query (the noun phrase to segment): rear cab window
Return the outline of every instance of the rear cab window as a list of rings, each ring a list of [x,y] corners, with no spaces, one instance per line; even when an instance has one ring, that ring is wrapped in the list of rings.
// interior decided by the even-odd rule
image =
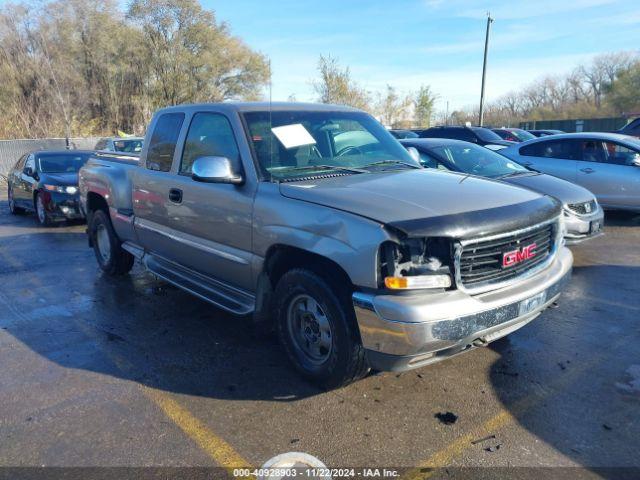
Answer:
[[[185,115],[182,113],[165,113],[160,115],[156,122],[149,144],[147,152],[146,167],[151,170],[166,172],[170,171],[176,147],[177,140],[181,130]]]

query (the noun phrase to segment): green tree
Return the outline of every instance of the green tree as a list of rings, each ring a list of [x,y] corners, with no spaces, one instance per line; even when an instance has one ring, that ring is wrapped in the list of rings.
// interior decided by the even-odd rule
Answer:
[[[638,93],[640,90],[640,61],[637,61],[624,70],[620,72],[616,82],[612,87],[607,96],[607,100],[615,109],[618,114],[636,112],[640,111],[640,97]]]
[[[429,127],[431,124],[431,120],[433,116],[435,103],[437,96],[431,90],[430,85],[421,86],[415,96],[413,101],[414,111],[414,123],[416,127]]]
[[[369,111],[372,109],[370,105],[371,99],[369,93],[355,82],[351,78],[349,67],[342,69],[339,64],[337,59],[330,56],[326,56],[321,55],[318,62],[318,71],[320,78],[311,82],[320,102],[341,105],[346,105]]]
[[[265,57],[251,49],[238,38],[231,35],[226,24],[216,21],[214,13],[205,9],[195,0],[133,0],[129,7],[128,18],[142,29],[146,54],[142,64],[148,66],[148,88],[152,108],[189,102],[208,101],[219,101],[231,99],[255,98],[257,93],[269,79],[269,68]]]

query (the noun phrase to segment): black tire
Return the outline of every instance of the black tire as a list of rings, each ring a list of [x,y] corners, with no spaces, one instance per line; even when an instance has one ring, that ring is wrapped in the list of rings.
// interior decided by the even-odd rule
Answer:
[[[23,208],[15,206],[15,202],[13,199],[13,194],[12,187],[9,186],[7,192],[7,196],[8,200],[9,210],[12,215],[21,215],[25,213],[25,211]]]
[[[94,211],[90,218],[89,234],[96,258],[99,265],[102,270],[109,275],[116,276],[127,274],[133,266],[135,260],[134,256],[121,247],[121,243],[114,230],[110,219],[106,212],[102,210]]]
[[[353,308],[348,299],[344,288],[334,288],[321,276],[309,270],[303,269],[293,269],[283,275],[277,285],[275,293],[277,329],[280,341],[294,367],[305,377],[323,388],[330,389],[342,387],[365,376],[369,370],[364,349],[361,342]],[[306,346],[300,346],[304,341],[297,340],[291,325],[297,322],[292,311],[297,306],[310,307],[303,300],[308,297],[315,302],[314,308],[321,313],[323,325],[329,324],[330,350],[319,348],[317,359],[304,352],[310,343],[306,341]],[[309,312],[302,312],[303,316]],[[297,332],[305,330],[301,328]]]
[[[40,226],[45,227],[49,227],[53,225],[53,222],[49,214],[44,207],[44,197],[42,192],[38,192],[34,200],[34,208],[36,216],[35,217],[36,221]]]

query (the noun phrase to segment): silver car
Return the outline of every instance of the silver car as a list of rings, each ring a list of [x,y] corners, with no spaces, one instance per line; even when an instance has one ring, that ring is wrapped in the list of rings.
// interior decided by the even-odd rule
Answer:
[[[531,170],[495,152],[472,143],[456,140],[431,138],[425,138],[400,140],[406,148],[414,147],[418,152],[420,163],[425,167],[464,173],[493,179],[530,189],[556,198],[562,202],[566,229],[565,238],[567,244],[574,244],[601,234],[604,220],[604,213],[593,194],[584,188],[556,177]]]
[[[582,186],[593,192],[601,205],[606,209],[618,209],[640,211],[640,139],[618,134],[589,132],[556,135],[532,140],[503,149],[499,153],[523,165],[564,179]]]

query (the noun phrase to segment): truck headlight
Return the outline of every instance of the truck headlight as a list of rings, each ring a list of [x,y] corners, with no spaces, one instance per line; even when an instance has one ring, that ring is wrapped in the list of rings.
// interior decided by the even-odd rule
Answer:
[[[432,238],[428,239],[406,239],[400,242],[385,242],[380,248],[380,286],[392,290],[431,289],[444,289],[452,286],[451,266],[451,244],[449,239],[439,238]]]
[[[44,188],[49,191],[54,191],[60,193],[75,194],[78,190],[78,188],[74,186],[64,186],[50,185],[44,184]]]

